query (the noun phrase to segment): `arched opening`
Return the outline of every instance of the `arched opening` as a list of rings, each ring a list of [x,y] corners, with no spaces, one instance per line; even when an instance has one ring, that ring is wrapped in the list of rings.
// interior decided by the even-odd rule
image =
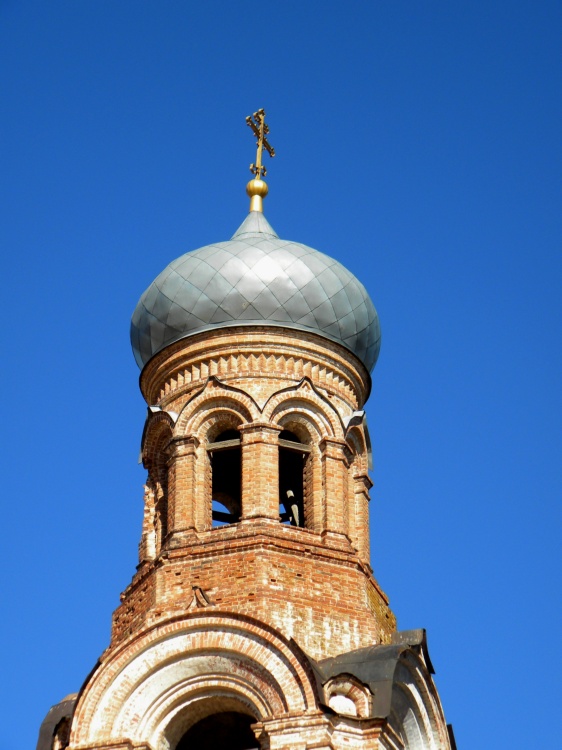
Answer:
[[[168,479],[167,468],[165,465],[159,467],[157,478],[155,482],[155,519],[157,547],[160,551],[165,541],[168,533]]]
[[[168,515],[169,511],[168,480],[170,449],[172,438],[172,433],[168,416],[160,413],[151,416],[147,422],[143,436],[142,449],[142,462],[148,473],[144,488],[144,511],[142,535],[139,547],[139,563],[154,559],[160,553],[165,545],[169,530]]]
[[[255,723],[255,719],[249,715],[235,711],[228,711],[209,715],[194,724],[183,736],[177,745],[176,750],[259,750],[259,744],[251,728],[251,724]]]
[[[154,533],[156,555],[160,553],[165,544],[168,533],[168,451],[167,447],[170,437],[167,432],[163,432],[157,442],[151,457],[147,464],[148,472],[147,487],[152,496]]]
[[[283,430],[279,436],[279,490],[280,512],[281,521],[297,527],[305,527],[305,506],[307,466],[311,446],[301,442],[296,434],[288,430]]]
[[[240,521],[241,511],[241,443],[238,431],[234,429],[227,429],[218,435],[213,442],[207,445],[211,467],[212,483],[212,526],[215,527]]]

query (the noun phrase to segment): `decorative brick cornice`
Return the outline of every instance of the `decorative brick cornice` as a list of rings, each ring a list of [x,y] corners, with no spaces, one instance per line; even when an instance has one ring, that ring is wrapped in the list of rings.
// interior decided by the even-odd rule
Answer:
[[[253,376],[268,379],[281,377],[289,380],[298,381],[307,376],[327,393],[340,396],[358,409],[366,399],[370,389],[370,377],[361,362],[344,347],[317,336],[294,330],[253,327],[243,327],[220,330],[180,340],[157,355],[145,366],[140,378],[141,389],[148,403],[158,404],[164,408],[179,397],[202,385],[208,377],[215,375],[225,382],[238,379],[242,376]]]
[[[242,425],[238,427],[243,443],[256,442],[263,442],[277,445],[278,441],[278,436],[283,428],[266,422],[254,422]]]
[[[184,456],[193,455],[196,451],[200,444],[200,442],[196,436],[191,435],[189,436],[180,436],[172,438],[170,442],[170,446],[171,460]]]
[[[338,460],[346,460],[349,452],[349,448],[345,440],[333,437],[325,437],[320,440],[319,445],[323,456],[324,456]]]
[[[373,482],[367,474],[359,474],[354,477],[356,485],[356,492],[368,492],[373,486]]]

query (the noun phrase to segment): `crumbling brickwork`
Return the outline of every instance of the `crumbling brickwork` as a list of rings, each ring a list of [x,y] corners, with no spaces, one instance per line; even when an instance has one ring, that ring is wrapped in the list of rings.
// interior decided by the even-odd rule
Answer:
[[[370,381],[362,365],[340,346],[309,334],[272,329],[228,329],[181,341],[154,358],[142,374],[141,387],[152,409],[144,435],[143,458],[149,474],[146,486],[159,488],[145,494],[145,519],[154,518],[153,529],[147,521],[143,527],[141,566],[114,617],[113,644],[148,624],[196,606],[192,592],[200,587],[214,607],[257,617],[295,638],[312,657],[320,658],[373,643],[387,643],[396,625],[385,596],[374,579],[369,564],[367,445],[361,422],[347,430],[346,423],[365,401]],[[236,523],[213,529],[211,514],[212,462],[208,448],[222,431],[235,429],[241,436],[241,516]],[[279,472],[279,434],[288,429],[309,449],[304,477],[304,528],[280,523]],[[158,494],[166,486],[167,523],[158,525]]]

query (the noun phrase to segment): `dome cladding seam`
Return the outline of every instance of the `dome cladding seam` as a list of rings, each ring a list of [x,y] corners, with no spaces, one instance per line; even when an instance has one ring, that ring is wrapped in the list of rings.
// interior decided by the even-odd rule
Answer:
[[[354,353],[369,370],[375,365],[380,343],[380,330],[376,311],[365,289],[352,273],[333,258],[302,244],[280,240],[262,215],[249,215],[231,241],[212,244],[183,255],[171,262],[141,296],[131,322],[131,341],[137,362],[141,368],[159,351],[178,340],[205,330],[240,325],[271,325],[311,332],[340,343]]]

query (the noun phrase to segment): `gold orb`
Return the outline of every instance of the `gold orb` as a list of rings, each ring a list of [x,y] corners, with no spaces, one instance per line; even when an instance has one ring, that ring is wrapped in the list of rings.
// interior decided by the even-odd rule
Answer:
[[[268,186],[263,180],[259,179],[253,179],[248,182],[246,187],[246,191],[249,197],[258,196],[264,199],[268,192]]]

